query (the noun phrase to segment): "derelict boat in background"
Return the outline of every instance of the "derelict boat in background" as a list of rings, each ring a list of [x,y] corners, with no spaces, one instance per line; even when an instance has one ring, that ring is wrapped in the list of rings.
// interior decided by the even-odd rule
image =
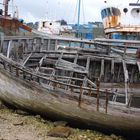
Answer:
[[[107,6],[108,4],[107,5],[106,3],[106,7],[102,9],[101,14],[103,21],[104,30],[106,35],[106,38],[110,39],[114,39],[114,42],[111,44],[109,45],[114,45],[114,46],[121,45],[121,41],[115,43],[115,39],[120,40],[124,40],[128,40],[128,42],[126,41],[126,46],[129,46],[129,42],[134,41],[140,40],[140,4],[138,3],[129,3],[127,6],[127,4],[119,6]],[[126,49],[125,46],[121,46],[120,47],[120,49],[113,49],[113,51],[117,51],[121,53],[123,53],[122,49],[123,50],[127,51],[125,52],[131,54],[136,53],[136,49],[132,48]]]

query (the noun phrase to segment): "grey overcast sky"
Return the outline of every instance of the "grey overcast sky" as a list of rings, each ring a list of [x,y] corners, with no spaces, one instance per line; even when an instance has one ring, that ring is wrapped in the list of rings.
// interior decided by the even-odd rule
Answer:
[[[19,18],[23,18],[25,22],[34,22],[38,20],[44,19],[55,20],[63,19],[67,21],[69,23],[76,23],[77,17],[77,4],[78,0],[15,0],[11,0],[10,4],[12,5],[12,1],[14,2],[14,5],[17,5],[19,13]],[[91,21],[101,21],[101,18],[100,11],[105,5],[104,0],[80,0],[82,1],[81,6],[81,17],[80,19],[81,23]],[[117,6],[122,5],[129,2],[137,2],[137,0],[106,0],[108,4],[114,4]],[[4,1],[2,0],[0,0],[0,1]]]

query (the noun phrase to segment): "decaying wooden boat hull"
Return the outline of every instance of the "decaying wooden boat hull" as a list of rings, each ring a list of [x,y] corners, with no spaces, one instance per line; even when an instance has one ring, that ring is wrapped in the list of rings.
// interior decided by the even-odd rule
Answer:
[[[131,134],[131,135],[135,134],[135,135],[139,134],[140,130],[140,120],[139,116],[137,117],[133,116],[133,114],[131,114],[124,112],[117,114],[110,114],[108,111],[108,114],[98,112],[87,107],[89,106],[84,103],[83,103],[81,109],[78,105],[78,101],[72,100],[67,99],[69,98],[61,97],[61,92],[59,96],[59,92],[61,91],[44,89],[39,85],[29,81],[24,81],[9,74],[2,70],[0,70],[0,98],[1,100],[19,108],[20,108],[36,112],[44,115],[47,117],[51,117],[55,118],[69,121],[73,121],[76,123],[80,123],[84,126],[85,124],[89,126],[92,126],[92,128],[101,128],[106,130],[109,132],[113,132],[115,131],[124,134]],[[55,96],[56,94],[57,92],[57,96]]]
[[[108,54],[109,47],[105,49],[96,49],[96,46],[84,50],[84,45],[90,45],[88,46],[96,45],[96,42],[80,40],[71,40],[59,38],[45,38],[35,37],[29,38],[28,37],[20,38],[8,37],[4,39],[1,39],[0,52],[0,100],[17,107],[35,112],[43,115],[49,117],[68,121],[85,126],[86,125],[90,127],[105,130],[109,132],[117,132],[122,134],[135,135],[139,135],[140,131],[140,97],[139,93],[140,85],[140,61],[135,57],[131,57],[126,55],[122,56],[121,55],[117,56],[111,52]],[[70,44],[77,43],[82,47],[76,48],[65,48],[58,49],[58,45],[63,44],[63,42]],[[133,102],[134,98],[138,99],[137,104],[135,99]],[[112,89],[116,89],[120,92],[112,90]],[[140,42],[136,42],[134,43],[140,44]]]
[[[131,131],[132,136],[134,133],[135,135],[139,134],[140,130],[140,125],[139,121],[140,121],[139,115],[140,111],[131,110],[129,107],[128,111],[126,107],[124,109],[119,106],[115,108],[111,105],[108,109],[108,113],[104,112],[102,107],[100,107],[101,112],[95,111],[96,106],[94,99],[92,104],[87,104],[84,100],[84,96],[83,98],[83,102],[80,108],[78,105],[78,100],[72,96],[71,91],[70,93],[66,93],[62,90],[57,89],[49,89],[45,88],[38,83],[24,79],[24,76],[18,78],[17,72],[16,71],[16,75],[14,75],[8,72],[10,69],[3,70],[1,67],[0,72],[0,99],[3,101],[20,108],[25,109],[48,116],[55,118],[60,118],[68,121],[72,121],[78,123],[82,123],[80,124],[84,126],[85,124],[91,127],[96,128],[100,128],[107,130],[111,132],[119,132],[123,134],[126,134]],[[120,111],[117,111],[113,112],[114,109]],[[21,79],[23,78],[24,80]]]

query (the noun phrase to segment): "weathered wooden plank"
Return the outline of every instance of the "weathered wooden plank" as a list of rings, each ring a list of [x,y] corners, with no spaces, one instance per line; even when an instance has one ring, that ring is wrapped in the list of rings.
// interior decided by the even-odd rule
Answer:
[[[35,44],[37,43],[37,39],[35,37],[33,40],[34,45]]]
[[[59,60],[58,61],[56,67],[58,69],[66,70],[67,71],[71,71],[79,73],[88,73],[86,70],[86,68],[82,66],[80,66],[77,64],[75,64],[71,62],[61,59]]]
[[[140,41],[132,40],[123,40],[119,39],[121,40],[117,39],[105,39],[101,38],[103,39],[97,38],[93,41],[98,42],[102,42],[111,43],[115,43],[119,44],[117,43],[131,44],[138,44],[139,45],[140,43]],[[131,46],[132,47],[136,48],[140,48],[140,46]]]
[[[100,80],[104,75],[104,59],[102,59],[101,62],[101,67],[100,76]]]
[[[114,82],[114,59],[112,59],[111,62],[111,78],[110,76],[111,80],[110,79],[111,83]],[[113,86],[112,85],[112,87],[113,87]]]
[[[139,75],[140,73],[140,62],[137,61],[138,71],[139,69]]]
[[[125,103],[128,104],[128,83],[129,77],[127,67],[125,61],[126,60],[122,60],[124,73],[125,81]]]
[[[54,77],[56,72],[56,69],[53,69],[52,74],[51,72],[50,78]],[[55,66],[56,66],[58,62],[63,56],[63,52],[61,52],[61,54],[55,64]],[[53,84],[51,83],[50,81],[49,85]]]
[[[133,83],[135,70],[133,66],[132,69],[130,79],[130,83]]]
[[[80,55],[76,54],[76,56],[74,60],[74,64],[76,64],[78,59],[78,56]]]
[[[105,68],[104,72],[104,76],[101,76],[104,78],[102,78],[104,82],[109,82],[111,77],[110,64],[110,62],[109,62],[108,63],[107,62],[105,66],[104,70]]]
[[[90,61],[90,57],[88,57],[87,60],[86,67],[86,71],[89,71]]]
[[[43,63],[46,64],[51,64],[55,65],[55,64],[57,60],[46,57],[48,58],[44,59]]]
[[[89,80],[87,80],[90,85],[95,88],[97,88],[96,84],[92,82],[92,81],[88,79]]]
[[[129,78],[128,72],[126,64],[124,60],[122,60],[124,73],[125,81],[126,82],[128,82]]]
[[[50,44],[51,40],[49,39],[48,38],[48,42],[46,50],[50,50]]]
[[[70,84],[74,73],[73,71],[71,72],[70,73],[70,77],[67,81],[68,84]],[[74,64],[76,64],[78,59],[78,55],[79,56],[77,52],[75,59],[74,60]],[[69,88],[69,87],[68,86],[68,88]],[[66,87],[66,89],[67,89],[67,88]]]
[[[87,76],[85,76],[83,82],[82,86],[85,87],[87,87],[87,80],[88,80]]]
[[[44,44],[44,38],[41,38],[41,44]]]
[[[117,82],[120,82],[120,76],[122,69],[122,67],[120,65],[117,73]]]
[[[61,54],[56,62],[55,66],[57,66],[58,62],[62,59],[63,55],[63,52],[61,52]]]
[[[4,36],[2,34],[0,37],[0,54],[2,51],[4,40]]]
[[[39,62],[39,67],[41,67],[44,59],[44,57],[42,57]]]
[[[43,51],[44,47],[44,38],[41,38],[40,49],[40,51]]]
[[[55,78],[59,80],[59,79],[62,80],[60,79],[65,79],[65,81],[69,80],[70,79],[76,81],[84,82],[82,81],[85,79],[77,78],[73,77],[63,76],[54,75]],[[46,75],[46,77],[50,77],[52,75],[50,74],[43,73],[41,72],[37,72],[37,74],[38,74],[45,77]],[[46,70],[55,70],[52,68],[48,68],[44,67],[46,68],[42,67],[40,67]],[[92,85],[93,82],[88,79],[91,83]],[[93,85],[93,87],[94,87],[94,86]]]
[[[41,65],[40,69],[45,70],[54,70],[54,68],[46,67],[42,67]]]
[[[112,59],[111,62],[111,74],[114,75],[114,59]]]
[[[32,55],[32,53],[30,53],[27,58],[26,58],[22,64],[22,66],[26,66],[25,65]]]
[[[55,50],[57,50],[58,40],[55,40]]]
[[[40,60],[38,66],[36,68],[36,74],[40,69],[40,68],[42,65],[44,58],[46,58],[47,55],[44,55]]]
[[[74,74],[73,70],[71,73],[70,71],[70,80],[69,78],[68,83],[71,83],[71,79],[73,76],[73,72]],[[79,56],[77,52],[75,59],[74,60],[74,64],[76,64],[78,59],[78,55]]]
[[[9,58],[12,45],[10,44],[12,44],[12,40],[10,40],[8,44],[7,53],[7,58]]]

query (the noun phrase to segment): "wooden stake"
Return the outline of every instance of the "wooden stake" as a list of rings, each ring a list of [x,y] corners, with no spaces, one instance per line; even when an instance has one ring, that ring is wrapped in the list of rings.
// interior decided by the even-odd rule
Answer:
[[[78,106],[81,107],[82,97],[83,89],[82,88],[82,84],[80,87],[80,92],[79,99]]]
[[[106,114],[108,110],[107,111],[108,107],[108,90],[106,88],[106,97],[105,110]]]
[[[99,111],[99,88],[100,82],[98,78],[97,83],[97,88],[96,92],[97,96],[97,111]]]
[[[20,69],[16,68],[16,76],[19,77],[19,70]]]

